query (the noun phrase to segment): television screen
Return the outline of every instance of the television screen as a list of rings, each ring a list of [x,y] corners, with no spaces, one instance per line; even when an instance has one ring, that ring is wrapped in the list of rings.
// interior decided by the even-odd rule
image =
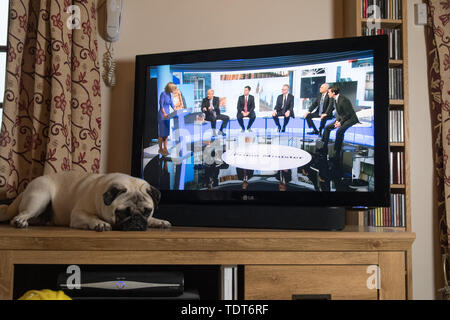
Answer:
[[[138,56],[136,67],[135,119],[133,145],[133,175],[141,177],[162,191],[166,203],[201,203],[254,201],[258,203],[341,206],[362,206],[385,205],[389,203],[388,156],[387,39],[383,36],[293,43]]]

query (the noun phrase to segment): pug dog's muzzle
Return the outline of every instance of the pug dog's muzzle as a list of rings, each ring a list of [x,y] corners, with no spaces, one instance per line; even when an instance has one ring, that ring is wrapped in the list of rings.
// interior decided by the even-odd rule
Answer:
[[[122,231],[143,231],[147,230],[148,222],[148,218],[151,212],[150,210],[145,208],[141,210],[129,207],[124,209],[119,209],[115,210],[116,222],[113,227],[113,230]]]
[[[113,226],[113,230],[128,231],[146,231],[152,214],[152,213],[157,207],[161,197],[160,191],[150,185],[145,191],[145,194],[151,197],[153,203],[153,207],[148,207],[148,201],[142,194],[136,193],[131,193],[125,188],[113,185],[103,194],[104,205],[111,206],[117,201],[117,207],[113,209],[115,220]],[[117,198],[122,195],[122,200]]]

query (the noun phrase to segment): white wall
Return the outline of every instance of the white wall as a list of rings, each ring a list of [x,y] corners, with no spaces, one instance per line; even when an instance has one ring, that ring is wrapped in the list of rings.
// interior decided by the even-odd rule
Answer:
[[[433,167],[430,110],[428,91],[427,66],[427,59],[424,26],[416,26],[414,22],[414,4],[423,2],[419,0],[408,1],[408,36],[409,58],[409,77],[410,141],[411,203],[412,231],[416,233],[416,239],[413,245],[412,257],[413,261],[413,291],[414,299],[434,299],[436,290],[435,286],[434,247],[436,243],[434,234],[433,203]]]

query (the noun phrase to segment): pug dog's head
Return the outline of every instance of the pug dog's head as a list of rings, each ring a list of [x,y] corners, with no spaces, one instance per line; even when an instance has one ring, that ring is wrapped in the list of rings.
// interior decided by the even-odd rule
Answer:
[[[148,221],[152,216],[158,205],[161,197],[161,192],[141,179],[133,178],[127,176],[127,179],[118,179],[111,182],[108,188],[103,194],[103,201],[105,210],[104,217],[112,225],[114,230],[131,231],[145,231],[148,225]]]

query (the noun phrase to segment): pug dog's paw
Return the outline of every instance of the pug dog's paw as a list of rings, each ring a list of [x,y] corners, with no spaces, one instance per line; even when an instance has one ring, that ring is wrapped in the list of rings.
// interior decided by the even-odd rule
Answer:
[[[109,231],[113,230],[112,229],[111,225],[109,223],[101,221],[99,221],[94,224],[91,229],[92,229],[98,232]]]
[[[166,220],[162,220],[162,222],[160,228],[165,228],[163,229],[167,228],[170,228],[172,226],[170,222]]]
[[[29,224],[26,218],[18,216],[15,216],[11,221],[11,225],[16,227],[17,228],[27,228]]]
[[[150,218],[149,222],[148,223],[148,227],[155,228],[169,228],[171,227],[171,223],[168,221],[155,218]]]

